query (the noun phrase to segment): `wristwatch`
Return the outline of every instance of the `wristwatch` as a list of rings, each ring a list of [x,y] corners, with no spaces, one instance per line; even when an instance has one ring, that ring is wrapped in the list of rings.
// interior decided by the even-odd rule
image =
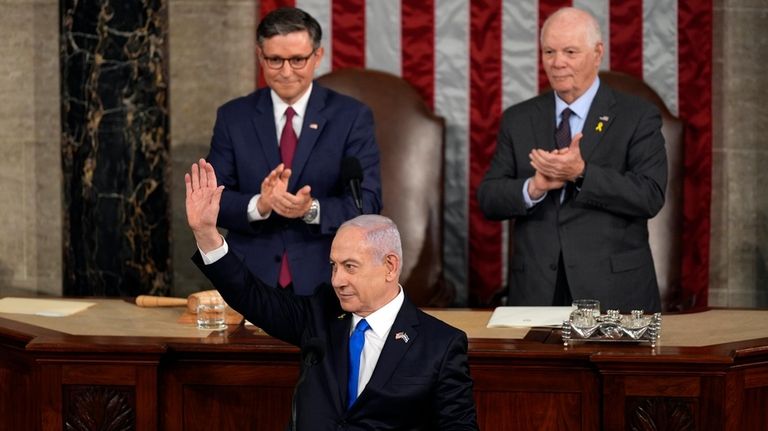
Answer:
[[[310,207],[308,211],[302,216],[302,220],[306,223],[311,223],[317,217],[319,210],[319,203],[317,199],[313,199]]]

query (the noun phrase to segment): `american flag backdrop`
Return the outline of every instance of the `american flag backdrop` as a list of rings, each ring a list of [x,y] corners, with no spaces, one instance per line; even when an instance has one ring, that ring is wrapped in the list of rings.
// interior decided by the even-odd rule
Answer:
[[[323,29],[323,45],[327,53],[317,75],[344,67],[362,67],[386,71],[403,77],[416,87],[436,113],[446,119],[444,252],[446,276],[458,289],[458,304],[483,305],[506,285],[507,224],[485,220],[474,197],[495,150],[499,117],[504,108],[536,95],[548,83],[539,63],[538,30],[546,17],[559,8],[570,5],[591,11],[601,24],[605,49],[602,68],[624,72],[644,79],[661,95],[671,111],[686,123],[684,208],[683,295],[692,305],[707,305],[711,179],[711,137],[712,0],[377,0],[261,0],[260,16],[280,6],[296,6],[316,17]]]

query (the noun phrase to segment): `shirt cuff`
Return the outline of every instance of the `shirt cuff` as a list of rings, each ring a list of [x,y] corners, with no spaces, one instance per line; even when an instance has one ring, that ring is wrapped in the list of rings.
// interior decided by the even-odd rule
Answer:
[[[546,192],[539,198],[535,200],[531,198],[528,192],[528,186],[532,178],[528,178],[524,183],[522,192],[527,210],[544,200],[547,194]]]
[[[271,215],[271,211],[264,215],[260,214],[258,210],[258,202],[260,198],[260,193],[252,197],[249,202],[247,208],[247,217],[249,222],[265,220]]]
[[[207,253],[205,253],[198,247],[203,261],[205,265],[209,265],[214,263],[219,260],[223,257],[228,253],[228,245],[225,239],[222,237],[223,244],[218,248],[214,249]]]

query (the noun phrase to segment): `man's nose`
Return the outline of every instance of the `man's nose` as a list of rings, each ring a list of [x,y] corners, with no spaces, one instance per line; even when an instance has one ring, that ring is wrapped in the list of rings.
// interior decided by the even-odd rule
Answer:
[[[282,76],[287,77],[291,75],[292,73],[292,69],[290,65],[288,60],[284,60],[282,65],[280,69],[279,70],[279,74]]]
[[[343,271],[338,271],[338,270],[332,272],[332,276],[331,280],[332,284],[333,287],[338,288],[343,287],[346,283],[346,278],[343,273]]]
[[[564,67],[565,63],[565,56],[559,53],[554,53],[553,56],[552,61],[552,65],[555,67]]]

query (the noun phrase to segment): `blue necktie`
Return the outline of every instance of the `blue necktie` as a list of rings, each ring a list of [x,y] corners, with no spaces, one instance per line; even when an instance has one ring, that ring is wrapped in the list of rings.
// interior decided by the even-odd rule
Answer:
[[[370,327],[366,320],[362,319],[356,326],[349,340],[349,356],[350,362],[348,386],[348,408],[352,406],[357,397],[358,389],[358,384],[360,365],[360,359],[365,340],[365,333]]]

